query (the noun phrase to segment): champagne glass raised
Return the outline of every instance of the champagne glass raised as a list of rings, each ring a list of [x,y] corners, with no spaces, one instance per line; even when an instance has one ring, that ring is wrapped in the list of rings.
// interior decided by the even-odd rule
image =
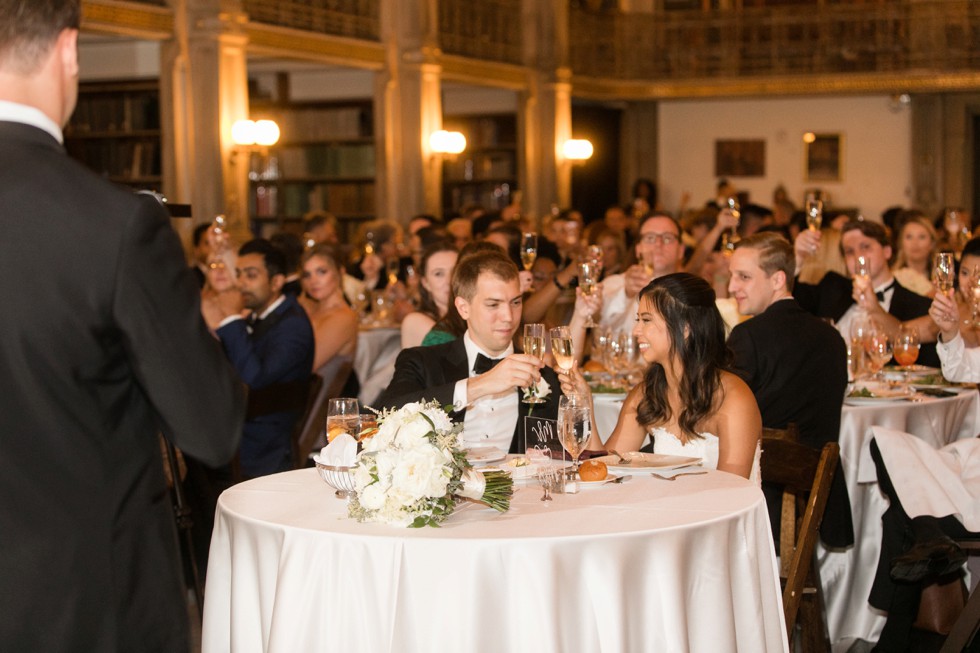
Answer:
[[[584,295],[591,296],[595,289],[599,276],[598,266],[593,262],[589,260],[581,263],[579,267],[579,287]],[[591,314],[590,314],[584,326],[590,328],[597,326]]]
[[[538,240],[538,234],[531,232],[524,232],[522,236],[520,251],[522,265],[525,271],[530,271],[533,266],[537,256]]]
[[[544,358],[545,348],[545,324],[533,323],[524,325],[524,334],[523,339],[524,353],[535,356],[540,359]],[[522,401],[529,404],[537,404],[544,403],[545,400],[535,395],[535,386],[531,385],[528,396]]]
[[[559,368],[567,372],[572,368],[574,363],[573,344],[570,329],[566,326],[561,326],[550,329],[550,335],[552,351]]]
[[[738,235],[736,226],[722,234],[722,251],[727,256],[731,256],[735,248],[735,244],[741,239]],[[740,217],[740,203],[736,196],[732,195],[727,198],[725,207],[730,211],[737,221]]]
[[[951,252],[941,252],[936,254],[933,272],[933,280],[937,290],[943,293],[947,293],[953,288],[953,284],[955,273],[955,267],[954,254]]]
[[[805,209],[808,229],[815,232],[820,231],[822,224],[823,201],[814,194],[810,194],[807,196]]]

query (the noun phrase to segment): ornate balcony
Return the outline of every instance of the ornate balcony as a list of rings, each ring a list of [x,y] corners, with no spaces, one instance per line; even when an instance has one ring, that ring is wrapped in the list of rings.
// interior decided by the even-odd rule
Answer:
[[[440,48],[446,53],[481,60],[521,65],[522,59],[522,0],[496,0],[492,2],[467,0],[438,0]]]
[[[378,41],[380,32],[379,0],[242,0],[242,6],[252,22],[348,38]]]

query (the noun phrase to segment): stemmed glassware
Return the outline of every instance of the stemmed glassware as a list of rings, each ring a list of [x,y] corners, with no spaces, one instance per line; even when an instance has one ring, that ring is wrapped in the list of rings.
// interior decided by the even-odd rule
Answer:
[[[591,296],[594,291],[599,278],[598,266],[593,262],[588,260],[581,263],[579,267],[579,287],[584,295]],[[597,326],[591,314],[587,317],[585,328],[591,328]]]
[[[591,407],[587,397],[580,394],[562,395],[559,402],[558,419],[558,428],[560,441],[573,460],[574,470],[577,475],[580,464],[579,458],[591,436]]]
[[[815,194],[807,194],[805,209],[808,229],[815,232],[820,231],[822,223],[823,201]]]
[[[538,240],[538,235],[533,232],[524,232],[522,236],[520,251],[522,265],[525,271],[530,271],[533,266],[537,256]]]
[[[870,266],[865,256],[862,255],[857,257],[855,272],[855,276],[863,279],[870,280]]]
[[[918,357],[920,349],[920,341],[917,328],[913,325],[901,323],[893,347],[893,354],[896,361],[904,372],[904,383],[907,392],[911,392],[910,383],[910,372]]]
[[[386,271],[389,287],[393,287],[398,281],[398,276],[400,269],[400,262],[398,258],[393,256],[386,259]]]
[[[346,433],[357,439],[360,432],[360,412],[358,398],[330,398],[328,402],[327,431],[328,439],[332,439],[342,433]]]
[[[524,343],[524,353],[535,356],[540,359],[543,358],[545,351],[545,324],[533,323],[524,325],[523,345]],[[535,386],[531,386],[528,396],[522,401],[529,404],[537,404],[544,403],[545,400],[535,395]]]
[[[980,327],[980,266],[975,266],[970,274],[967,288],[961,288],[964,297],[969,304],[971,312],[971,325],[974,329]]]
[[[954,254],[951,252],[941,252],[936,254],[933,272],[933,280],[936,287],[939,292],[946,293],[952,289],[955,273],[955,267]]]
[[[850,325],[849,332],[850,339],[848,349],[850,356],[851,370],[851,376],[854,381],[858,380],[870,366],[869,356],[865,348],[865,342],[869,334],[874,328],[874,323],[864,311],[860,310],[855,315]]]
[[[726,256],[730,256],[734,251],[735,245],[740,239],[737,232],[737,227],[733,227],[729,230],[722,234],[722,251]],[[737,197],[733,195],[728,197],[726,201],[726,207],[737,221],[740,217],[740,205]]]
[[[559,368],[567,372],[572,368],[574,363],[573,344],[570,329],[566,326],[561,326],[550,329],[550,335],[552,351]]]
[[[596,267],[597,272],[596,273],[597,278],[601,278],[604,262],[604,254],[601,246],[597,245],[589,245],[586,250],[586,260],[592,262]]]
[[[880,380],[881,371],[886,363],[892,358],[892,344],[888,334],[883,330],[874,324],[864,339],[864,345],[871,374],[871,378]]]

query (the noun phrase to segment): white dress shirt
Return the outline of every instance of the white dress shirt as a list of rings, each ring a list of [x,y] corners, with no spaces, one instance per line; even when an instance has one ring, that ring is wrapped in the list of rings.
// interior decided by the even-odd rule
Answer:
[[[461,442],[464,448],[471,448],[477,446],[493,446],[505,451],[509,450],[519,415],[519,397],[515,387],[501,393],[482,397],[472,402],[467,401],[467,379],[461,379],[456,384],[454,391],[454,405],[457,409],[466,408],[463,430],[461,434]],[[512,345],[499,356],[491,356],[475,344],[468,331],[463,336],[469,373],[467,378],[477,376],[473,370],[478,353],[492,359],[506,357],[514,352]]]
[[[851,340],[850,331],[851,325],[859,314],[864,312],[864,309],[860,307],[857,303],[853,303],[834,325],[848,344]],[[874,289],[875,293],[884,290],[883,299],[878,302],[884,311],[888,312],[890,308],[890,304],[894,293],[894,278],[891,278]]]
[[[958,333],[955,338],[948,342],[937,341],[936,350],[941,363],[943,376],[950,381],[972,383],[980,382],[980,347],[966,349],[963,338]]]
[[[40,110],[31,106],[8,101],[0,100],[0,121],[16,122],[31,125],[41,129],[52,135],[59,143],[63,143],[63,136],[61,128],[50,118]]]

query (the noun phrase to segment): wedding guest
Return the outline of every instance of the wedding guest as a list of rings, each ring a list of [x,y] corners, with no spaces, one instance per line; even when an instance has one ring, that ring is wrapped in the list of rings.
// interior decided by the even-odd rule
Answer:
[[[166,210],[151,196],[133,193],[98,176],[65,155],[62,130],[74,109],[79,77],[78,39],[81,10],[80,0],[0,0],[0,264],[0,301],[6,313],[0,325],[0,479],[3,499],[0,503],[0,651],[186,651],[190,648],[186,592],[180,572],[174,517],[160,458],[160,433],[185,452],[215,465],[226,463],[236,450],[244,417],[244,390],[199,316],[197,285]]]
[[[961,320],[960,325],[960,335],[967,347],[975,347],[980,345],[980,286],[978,276],[980,272],[980,238],[973,238],[965,244],[960,258],[955,298]]]
[[[425,337],[432,329],[438,320],[445,316],[448,310],[450,301],[452,273],[459,255],[454,245],[447,240],[430,246],[421,257],[421,277],[419,287],[419,310],[409,313],[401,322],[401,344],[403,349],[421,345]]]
[[[314,341],[313,372],[320,369],[337,355],[353,358],[356,352],[359,319],[357,313],[347,304],[342,291],[342,271],[334,248],[325,244],[320,244],[307,251],[302,260],[302,283],[303,293],[298,302],[306,312],[313,329]],[[342,396],[356,396],[356,381],[345,392]]]
[[[307,246],[323,243],[330,245],[339,245],[339,232],[338,223],[336,217],[330,213],[325,211],[310,211],[304,215],[304,237]]]
[[[934,289],[930,278],[933,258],[937,250],[938,240],[935,229],[928,218],[918,213],[912,213],[901,220],[896,241],[897,253],[892,267],[895,278],[905,287],[918,294],[930,297],[934,294]]]
[[[749,386],[730,370],[731,354],[726,345],[724,324],[715,304],[714,292],[704,280],[687,273],[674,273],[655,279],[640,292],[639,319],[633,331],[642,357],[649,365],[642,381],[628,393],[615,428],[607,443],[602,444],[595,429],[588,448],[623,452],[638,451],[648,435],[653,438],[653,452],[701,458],[706,467],[715,468],[759,481],[760,442],[762,425],[758,406]],[[559,377],[564,394],[575,392],[591,397],[589,387],[577,366]]]
[[[304,246],[300,237],[295,234],[287,232],[281,232],[272,235],[269,239],[270,243],[282,252],[285,260],[286,270],[285,282],[283,288],[283,293],[297,298],[302,291],[300,267],[304,251]]]
[[[453,417],[463,421],[462,443],[468,447],[487,445],[514,452],[522,451],[525,443],[522,418],[533,405],[535,415],[553,418],[557,415],[558,382],[553,372],[536,356],[514,353],[513,338],[521,323],[522,294],[520,289],[517,266],[504,255],[492,251],[463,257],[457,262],[452,281],[455,305],[468,328],[461,338],[441,345],[405,349],[398,356],[392,381],[375,403],[379,407],[399,407],[410,402],[434,399],[443,405],[453,405]],[[546,402],[542,404],[526,404],[521,399],[521,390],[533,387]]]
[[[446,230],[454,240],[457,250],[461,249],[466,245],[473,240],[473,225],[471,221],[461,217],[452,219],[447,223]]]
[[[203,288],[207,271],[208,261],[210,254],[210,244],[207,238],[205,237],[211,225],[208,223],[196,225],[192,233],[192,252],[193,262],[191,269],[200,287]]]

